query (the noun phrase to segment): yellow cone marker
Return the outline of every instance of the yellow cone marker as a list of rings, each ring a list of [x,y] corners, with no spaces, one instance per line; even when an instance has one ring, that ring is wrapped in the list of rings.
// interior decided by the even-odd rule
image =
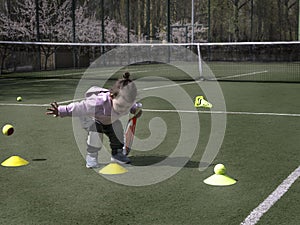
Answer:
[[[205,100],[203,96],[197,96],[195,99],[195,101],[194,106],[198,108],[198,107],[207,108],[212,108],[212,104],[210,103],[206,100]]]
[[[127,172],[129,171],[117,163],[111,163],[109,164],[100,170],[99,173],[104,174],[111,175],[118,174],[122,174]]]
[[[203,181],[205,183],[209,185],[218,186],[225,186],[232,185],[236,183],[236,180],[231,178],[230,177],[226,175],[226,169],[224,165],[222,164],[217,164],[214,168],[214,170],[215,174],[209,177]]]
[[[12,156],[10,157],[1,163],[2,166],[7,167],[15,167],[24,166],[30,163],[28,161],[24,159],[19,156]]]

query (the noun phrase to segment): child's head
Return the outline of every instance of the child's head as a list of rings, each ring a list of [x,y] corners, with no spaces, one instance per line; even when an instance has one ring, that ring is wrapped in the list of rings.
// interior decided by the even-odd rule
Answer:
[[[113,104],[113,108],[116,112],[120,113],[124,113],[127,112],[135,101],[137,94],[137,89],[134,83],[130,78],[130,74],[129,72],[125,72],[122,79],[119,79],[113,86],[110,90],[110,94],[112,99]]]

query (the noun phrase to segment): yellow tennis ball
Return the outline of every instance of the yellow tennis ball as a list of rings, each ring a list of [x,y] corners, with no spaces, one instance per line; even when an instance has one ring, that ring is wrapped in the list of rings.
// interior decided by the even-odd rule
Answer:
[[[22,101],[22,97],[20,96],[18,96],[17,99],[17,101]]]
[[[3,126],[2,131],[3,134],[9,136],[13,134],[14,133],[14,129],[12,125],[8,124],[7,124]]]
[[[226,169],[224,165],[222,164],[217,164],[214,168],[214,170],[215,174],[222,175],[224,175],[226,173]]]

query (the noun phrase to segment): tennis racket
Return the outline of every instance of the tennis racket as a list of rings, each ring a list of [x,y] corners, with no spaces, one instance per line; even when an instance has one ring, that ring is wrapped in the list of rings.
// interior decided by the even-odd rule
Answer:
[[[142,108],[142,104],[141,103],[137,103],[134,115],[130,117],[125,128],[124,141],[123,153],[124,155],[128,155],[130,152],[132,146],[135,133],[135,131],[137,120],[137,116]]]

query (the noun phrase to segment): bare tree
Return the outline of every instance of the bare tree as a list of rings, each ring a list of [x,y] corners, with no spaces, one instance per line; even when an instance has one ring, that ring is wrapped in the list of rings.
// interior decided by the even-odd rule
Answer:
[[[72,0],[59,1],[39,0],[39,30],[40,36],[37,40],[52,42],[72,42],[72,22],[71,13]],[[36,41],[37,37],[36,5],[34,0],[16,0],[16,2],[11,9],[6,8],[5,10],[0,12],[0,37],[5,40]],[[76,32],[76,42],[100,42],[101,38],[101,21],[97,19],[96,14],[88,11],[87,2],[86,0],[83,5],[78,5],[75,12]],[[106,17],[105,22],[105,41],[110,43],[127,42],[127,28],[124,26],[116,22],[116,20]],[[48,60],[51,55],[56,51],[57,47],[41,45],[42,54],[45,58],[44,63],[44,68],[47,69]],[[1,65],[3,65],[9,51],[5,50],[6,54],[1,57],[2,60]],[[136,41],[135,36],[131,30],[131,40]],[[79,49],[78,54],[82,53],[82,49]]]
[[[283,4],[284,6],[284,17],[283,15],[284,21],[284,40],[293,40],[292,23],[292,21],[290,15],[293,8],[296,7],[298,2],[295,0],[284,0]]]
[[[242,8],[250,1],[248,0],[231,0],[231,1],[233,5],[233,27],[234,41],[239,41],[240,38],[239,37],[240,30],[239,21],[239,13]]]

